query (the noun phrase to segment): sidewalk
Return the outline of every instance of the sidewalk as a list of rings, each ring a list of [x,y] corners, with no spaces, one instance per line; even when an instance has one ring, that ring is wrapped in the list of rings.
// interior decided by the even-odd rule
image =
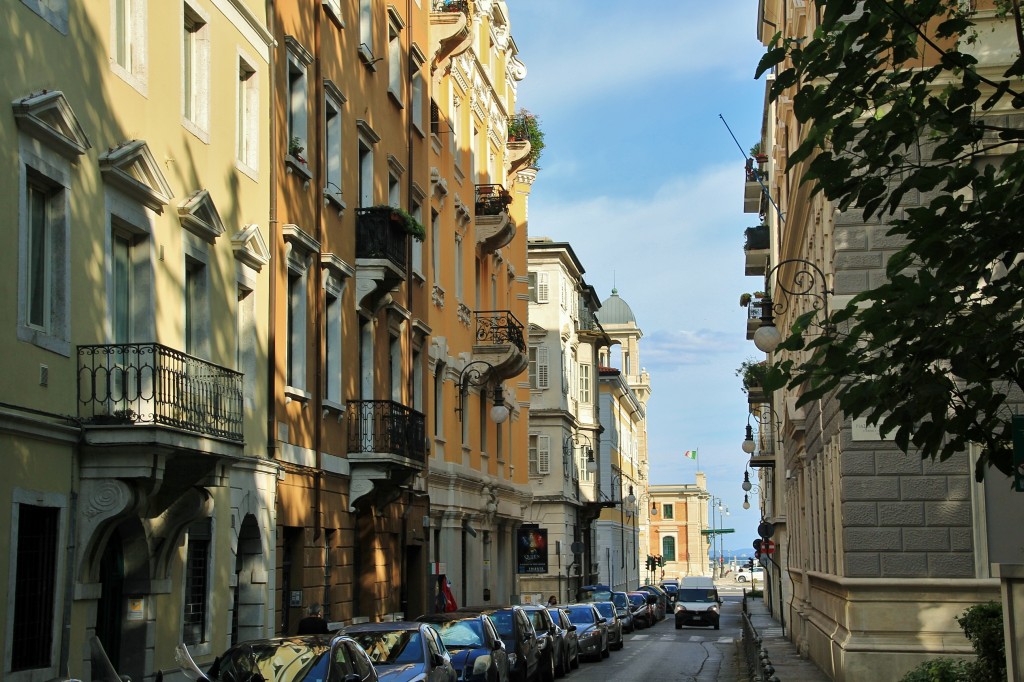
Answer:
[[[812,662],[799,656],[795,644],[785,637],[778,621],[770,615],[767,607],[760,598],[747,598],[747,613],[752,625],[762,640],[761,647],[767,651],[771,665],[775,668],[775,675],[780,682],[829,682],[830,678]]]

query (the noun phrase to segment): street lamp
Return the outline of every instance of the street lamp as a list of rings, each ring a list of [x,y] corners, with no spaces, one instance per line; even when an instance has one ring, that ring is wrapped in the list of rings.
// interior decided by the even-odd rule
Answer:
[[[813,298],[812,307],[823,312],[824,318],[824,329],[828,331],[828,296],[835,293],[828,286],[827,276],[818,266],[809,261],[801,259],[788,259],[782,261],[768,271],[765,276],[765,288],[766,296],[762,299],[760,327],[755,331],[753,338],[756,347],[767,354],[773,352],[783,340],[774,322],[774,315],[785,312],[790,296],[808,296]],[[776,279],[777,288],[785,295],[781,302],[772,302],[769,280],[783,265],[798,264],[798,269],[793,275],[791,288],[781,281]],[[821,293],[816,290],[820,279]]]
[[[469,363],[463,367],[459,377],[459,399],[455,409],[461,422],[463,418],[465,398],[471,385],[484,386],[491,381],[490,373],[494,368],[489,362],[478,360]],[[509,407],[505,405],[502,386],[499,380],[494,383],[493,404],[490,410],[490,417],[497,424],[501,424],[508,419],[510,412]]]
[[[774,445],[777,440],[780,447],[782,443],[781,426],[781,417],[767,404],[752,406],[748,412],[744,438],[741,444],[741,449],[746,455],[751,455],[760,448],[763,454],[772,455],[775,451]],[[757,425],[757,437],[755,442],[755,431],[751,424],[751,417],[755,418]]]
[[[563,443],[563,452],[567,457],[577,449],[581,449],[586,455],[586,472],[593,473],[597,471],[597,463],[595,459],[593,445],[589,437],[582,433],[575,433],[566,437]]]

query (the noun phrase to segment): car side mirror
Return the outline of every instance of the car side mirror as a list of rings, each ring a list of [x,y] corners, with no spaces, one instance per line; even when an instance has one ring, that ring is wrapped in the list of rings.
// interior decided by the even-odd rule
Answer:
[[[441,667],[444,665],[445,661],[444,657],[439,653],[433,653],[431,659],[433,667]]]
[[[567,631],[574,632],[577,630],[577,626],[574,624],[570,624]]]
[[[601,624],[605,624],[607,623],[607,619],[604,617],[602,617],[598,619],[598,623]]]
[[[498,651],[504,649],[504,643],[500,640],[495,640],[492,644],[491,651]]]

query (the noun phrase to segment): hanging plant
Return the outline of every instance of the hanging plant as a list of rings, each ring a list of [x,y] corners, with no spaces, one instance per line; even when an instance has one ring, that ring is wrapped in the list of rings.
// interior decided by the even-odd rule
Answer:
[[[544,134],[540,127],[540,120],[536,115],[525,109],[521,110],[510,118],[508,128],[508,137],[510,141],[529,141],[531,146],[528,158],[528,163],[531,167],[540,168],[537,164],[545,145],[544,140]]]
[[[408,234],[417,240],[421,242],[425,240],[426,232],[425,227],[411,214],[399,207],[395,207],[387,205],[377,205],[372,208],[382,211],[389,211],[391,220],[402,225]]]

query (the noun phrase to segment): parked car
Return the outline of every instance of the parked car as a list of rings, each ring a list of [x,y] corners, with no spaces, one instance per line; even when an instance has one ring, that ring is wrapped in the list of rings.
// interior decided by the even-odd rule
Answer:
[[[450,655],[436,631],[424,623],[399,621],[395,622],[363,623],[346,627],[342,632],[356,641],[370,657],[381,681],[394,682],[456,682],[457,674],[452,664]]]
[[[558,671],[564,668],[562,661],[564,655],[563,642],[558,638],[554,622],[545,605],[525,605],[521,607],[530,619],[537,636],[538,644],[539,672],[539,679],[543,682],[553,682]]]
[[[452,663],[458,674],[460,682],[510,682],[510,659],[503,642],[494,624],[488,616],[482,613],[457,612],[437,613],[422,616],[416,620],[427,624],[436,631],[451,655]]]
[[[736,581],[741,582],[748,582],[755,580],[762,583],[765,579],[765,569],[762,567],[756,566],[752,569],[743,569],[742,567],[735,577]]]
[[[572,670],[579,667],[580,650],[576,627],[570,620],[565,610],[559,607],[549,607],[548,610],[559,631],[564,643],[563,648],[566,653],[563,662],[565,666],[559,674],[566,675]]]
[[[679,584],[678,580],[672,579],[667,579],[658,584],[666,593],[670,605],[674,605],[676,598],[676,593],[679,588]]]
[[[534,682],[537,678],[540,664],[538,639],[530,619],[520,605],[494,607],[483,607],[467,610],[487,615],[495,626],[509,654],[511,682]]]
[[[567,605],[565,609],[571,622],[576,626],[581,656],[597,660],[608,657],[609,652],[607,622],[600,613],[592,602]]]
[[[623,625],[617,614],[617,610],[614,603],[610,601],[594,602],[594,604],[600,613],[605,619],[608,632],[608,639],[609,649],[621,650],[624,644],[623,635]]]
[[[640,629],[651,627],[655,622],[653,605],[648,602],[653,597],[649,593],[643,592],[630,592],[626,594],[629,599],[634,620],[634,629]]]
[[[722,603],[716,587],[712,584],[704,587],[691,587],[685,586],[680,588],[675,609],[675,629],[680,629],[685,625],[711,626],[716,630],[720,629],[720,607]]]
[[[609,586],[601,584],[595,584],[593,585],[587,585],[583,586],[577,590],[576,601],[580,603],[609,600],[612,590]]]
[[[655,607],[655,622],[659,622],[666,617],[669,612],[669,607],[667,595],[662,589],[651,585],[639,586],[638,591],[644,591],[657,597],[657,601]]]
[[[210,669],[203,675],[211,682],[261,682],[266,679],[278,682],[312,682],[329,679],[345,682],[376,682],[379,678],[374,666],[366,652],[352,637],[335,635],[306,635],[239,642],[215,660]],[[176,654],[184,670],[183,656],[195,667],[186,650],[181,656],[182,644]]]
[[[616,608],[616,613],[619,619],[622,623],[623,632],[630,633],[635,630],[633,614],[627,593],[623,592],[613,592],[611,600]]]

